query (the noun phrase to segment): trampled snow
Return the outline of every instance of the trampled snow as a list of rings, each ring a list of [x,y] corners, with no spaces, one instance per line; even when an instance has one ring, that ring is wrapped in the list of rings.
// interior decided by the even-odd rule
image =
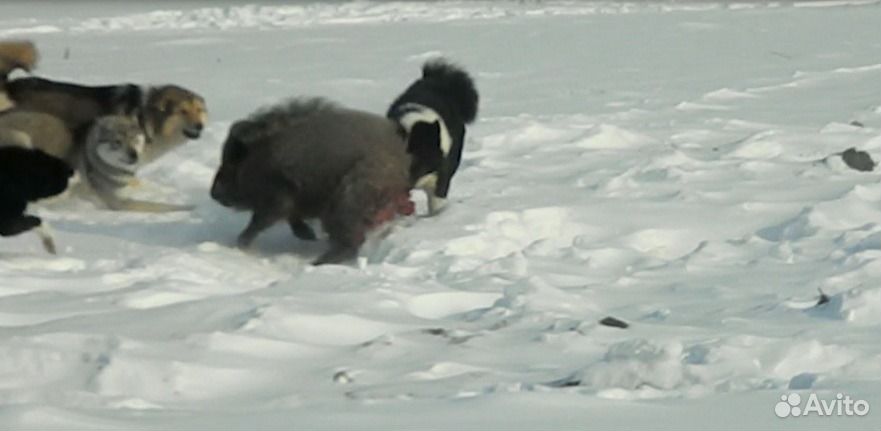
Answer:
[[[0,427],[7,429],[549,428],[610,429],[879,429],[881,413],[873,409],[866,417],[776,417],[774,407],[790,391],[834,399],[839,392],[881,408],[881,174],[850,170],[837,155],[851,146],[881,159],[881,9],[878,2],[752,3],[449,2],[246,4],[154,2],[4,2],[0,7],[0,38],[33,38],[42,53],[39,75],[87,83],[177,83],[205,95],[212,120],[202,138],[159,160],[144,171],[146,196],[197,205],[192,213],[155,215],[113,213],[69,197],[31,207],[52,225],[61,254],[46,255],[33,235],[0,241]],[[298,243],[283,225],[264,233],[251,254],[234,249],[235,238],[248,218],[212,203],[207,193],[229,124],[260,106],[294,95],[323,95],[357,108],[379,112],[417,76],[423,60],[445,54],[473,72],[482,95],[479,119],[469,130],[463,164],[453,182],[450,207],[438,217],[400,219],[363,249],[359,264],[311,268],[323,245]],[[628,322],[626,330],[598,324],[607,315]]]

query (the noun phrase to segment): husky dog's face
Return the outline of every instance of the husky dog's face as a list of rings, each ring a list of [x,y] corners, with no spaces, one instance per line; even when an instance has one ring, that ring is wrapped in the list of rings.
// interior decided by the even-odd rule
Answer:
[[[408,151],[413,158],[410,175],[415,188],[424,190],[428,194],[429,213],[434,214],[442,210],[445,205],[451,181],[458,167],[461,154],[461,141],[454,138],[443,119],[439,114],[430,108],[417,104],[406,104],[400,107],[398,121],[407,133]]]
[[[149,110],[153,114],[152,122],[155,134],[163,138],[172,138],[182,137],[186,139],[198,139],[207,121],[207,111],[204,99],[195,93],[178,86],[168,85],[157,89],[155,94],[148,100]]]
[[[140,162],[145,149],[145,136],[140,126],[134,119],[123,116],[106,116],[98,119],[93,127],[92,133],[87,144],[99,159],[104,163],[120,170],[134,172]]]
[[[143,135],[139,135],[129,142],[111,141],[107,141],[99,142],[95,149],[97,154],[100,159],[109,165],[119,169],[134,172],[138,164],[141,154],[143,153],[145,142]]]

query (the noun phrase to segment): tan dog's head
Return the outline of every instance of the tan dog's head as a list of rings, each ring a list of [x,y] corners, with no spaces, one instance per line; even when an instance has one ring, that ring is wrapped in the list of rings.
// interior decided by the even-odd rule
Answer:
[[[154,139],[165,141],[173,141],[181,138],[190,139],[198,139],[207,121],[207,112],[204,99],[196,93],[181,87],[173,85],[165,85],[152,88],[146,102],[146,108],[147,120]]]

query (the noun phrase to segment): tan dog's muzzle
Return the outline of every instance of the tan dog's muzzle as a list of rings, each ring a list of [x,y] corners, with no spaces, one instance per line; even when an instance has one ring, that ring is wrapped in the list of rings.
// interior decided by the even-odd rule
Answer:
[[[199,138],[204,127],[203,123],[196,123],[198,124],[189,125],[183,128],[182,132],[187,138],[191,139],[195,139]]]

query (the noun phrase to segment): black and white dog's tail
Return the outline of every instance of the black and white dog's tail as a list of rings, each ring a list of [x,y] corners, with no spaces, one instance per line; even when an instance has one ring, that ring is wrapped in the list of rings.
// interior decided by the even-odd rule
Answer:
[[[410,176],[415,188],[423,189],[428,193],[430,213],[436,213],[444,206],[451,180],[461,161],[466,125],[474,121],[477,115],[479,98],[472,77],[461,68],[442,59],[436,59],[423,64],[422,77],[409,86],[390,106],[386,116],[399,124],[407,137],[408,151],[412,157]]]
[[[465,124],[471,124],[477,117],[479,96],[475,88],[473,80],[469,74],[459,67],[451,64],[442,59],[437,59],[425,63],[422,70],[423,74],[422,80],[436,91],[446,96],[461,121]]]

